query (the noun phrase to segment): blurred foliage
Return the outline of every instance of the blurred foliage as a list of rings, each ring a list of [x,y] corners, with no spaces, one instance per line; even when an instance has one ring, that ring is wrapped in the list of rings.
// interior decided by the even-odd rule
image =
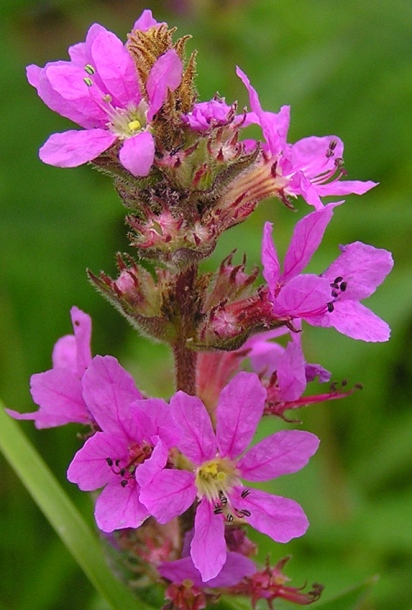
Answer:
[[[361,382],[365,388],[346,399],[310,408],[302,414],[304,428],[315,432],[323,439],[319,453],[303,472],[276,482],[272,489],[301,501],[312,523],[307,535],[284,548],[257,534],[263,559],[269,552],[274,562],[290,552],[294,557],[287,569],[294,586],[314,581],[325,583],[325,603],[341,590],[378,574],[378,582],[358,610],[412,609],[412,395],[410,346],[412,341],[410,236],[412,227],[412,207],[408,197],[412,173],[410,108],[412,104],[412,4],[407,0],[231,0],[154,1],[108,0],[4,0],[0,9],[2,28],[2,136],[0,172],[1,211],[0,236],[0,395],[10,407],[25,411],[33,408],[28,389],[29,375],[49,368],[51,347],[58,337],[70,331],[69,309],[74,303],[94,317],[94,353],[116,355],[146,391],[167,396],[172,386],[171,362],[164,348],[137,337],[86,282],[85,269],[114,271],[114,252],[128,249],[123,228],[123,210],[107,179],[86,167],[67,171],[42,165],[36,156],[39,147],[51,132],[67,129],[70,123],[48,110],[25,80],[25,65],[66,58],[67,46],[83,39],[88,26],[96,20],[123,38],[143,8],[151,8],[157,18],[179,26],[179,34],[193,33],[190,47],[198,49],[198,85],[202,100],[217,92],[245,106],[248,98],[233,69],[238,63],[258,90],[264,107],[275,111],[283,104],[292,104],[290,142],[308,135],[338,134],[345,143],[345,159],[350,178],[380,181],[380,186],[360,199],[353,195],[336,213],[312,268],[321,271],[337,256],[337,244],[360,240],[393,251],[396,264],[393,274],[370,300],[371,307],[392,325],[393,339],[385,345],[362,344],[343,337],[331,329],[306,329],[305,346],[308,361],[323,363],[338,381]],[[101,610],[105,608],[1,456],[1,495],[0,610]],[[243,243],[250,262],[259,262],[259,240],[264,219],[274,222],[280,251],[286,246],[296,216],[309,211],[301,201],[297,215],[272,201],[264,203],[246,224],[227,233],[208,266],[212,268],[232,249]],[[78,445],[75,428],[36,432],[30,423],[20,424],[91,523],[91,501],[65,481],[65,469]]]

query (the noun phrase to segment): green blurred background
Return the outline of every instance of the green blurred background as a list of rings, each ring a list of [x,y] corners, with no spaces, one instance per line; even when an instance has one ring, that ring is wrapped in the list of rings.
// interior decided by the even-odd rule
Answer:
[[[364,610],[412,609],[412,505],[411,312],[412,276],[410,258],[412,218],[411,198],[412,8],[411,0],[190,0],[178,2],[115,0],[2,0],[0,14],[3,39],[0,168],[1,215],[0,236],[0,395],[10,407],[23,411],[33,409],[28,389],[29,375],[50,368],[50,353],[56,338],[71,331],[69,310],[73,303],[92,315],[94,324],[93,352],[114,354],[134,375],[142,390],[168,397],[173,383],[167,351],[138,337],[86,281],[85,268],[114,273],[114,252],[127,249],[123,221],[124,213],[108,179],[86,167],[66,171],[41,164],[36,151],[51,132],[69,129],[69,122],[47,110],[25,79],[25,65],[67,58],[67,46],[84,39],[88,26],[95,20],[124,38],[143,8],[151,8],[157,18],[178,26],[180,35],[191,33],[190,49],[198,48],[198,85],[201,99],[208,99],[217,91],[230,102],[238,98],[241,108],[248,99],[233,69],[239,64],[259,91],[264,107],[275,111],[285,102],[292,105],[291,142],[308,135],[338,134],[345,143],[345,159],[350,178],[380,181],[380,186],[361,198],[352,195],[336,213],[312,268],[320,273],[338,254],[337,244],[360,240],[394,252],[395,271],[368,304],[393,327],[392,340],[384,345],[364,344],[347,339],[331,329],[306,329],[305,348],[308,360],[321,363],[333,372],[333,379],[362,383],[365,388],[347,399],[313,407],[302,414],[304,428],[317,433],[323,440],[318,454],[303,472],[276,482],[275,491],[301,501],[312,523],[307,535],[284,548],[261,536],[261,559],[269,552],[274,562],[289,552],[294,556],[287,571],[296,586],[317,581],[326,585],[324,599],[372,575],[380,577],[370,596],[358,607]],[[6,462],[0,455],[0,610],[96,610],[105,608]],[[259,262],[259,240],[264,219],[274,222],[280,251],[285,248],[295,219],[310,210],[300,200],[297,215],[269,200],[244,225],[226,233],[208,267],[212,268],[233,248],[243,243],[250,262]],[[65,469],[78,445],[75,427],[37,432],[29,422],[20,424],[91,524],[91,500],[65,481]],[[269,429],[282,427],[278,422],[270,422]]]

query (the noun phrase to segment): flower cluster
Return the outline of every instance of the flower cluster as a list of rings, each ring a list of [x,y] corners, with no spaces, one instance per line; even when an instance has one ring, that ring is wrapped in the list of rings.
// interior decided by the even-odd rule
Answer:
[[[73,423],[85,425],[84,443],[70,463],[67,477],[83,491],[99,491],[94,508],[97,525],[115,545],[133,559],[137,575],[145,574],[153,583],[168,582],[165,608],[184,610],[204,608],[222,593],[249,596],[253,604],[265,598],[270,608],[277,597],[307,605],[320,597],[320,584],[307,593],[288,585],[282,571],[287,559],[259,570],[252,557],[257,549],[246,533],[252,528],[283,544],[306,533],[309,521],[298,502],[261,490],[258,485],[301,470],[318,449],[319,439],[310,432],[284,427],[297,421],[288,419],[285,412],[326,400],[342,398],[353,390],[333,384],[317,395],[306,391],[310,382],[328,383],[332,375],[319,364],[307,363],[303,349],[304,325],[332,327],[351,338],[375,342],[389,340],[389,326],[360,302],[371,295],[391,270],[393,262],[389,252],[358,242],[342,245],[337,259],[322,273],[304,273],[342,199],[325,205],[321,198],[365,193],[376,183],[344,180],[343,144],[337,136],[309,137],[292,144],[287,141],[290,111],[286,105],[277,113],[263,110],[257,93],[239,67],[237,73],[249,95],[250,109],[239,113],[237,103],[228,104],[220,95],[199,103],[194,83],[195,55],[185,58],[186,37],[173,41],[174,30],[159,22],[146,9],[134,25],[126,43],[97,23],[91,26],[84,41],[69,48],[70,60],[28,67],[26,76],[44,102],[52,109],[83,128],[51,135],[39,152],[43,162],[68,168],[89,162],[109,175],[127,211],[130,243],[137,255],[117,254],[118,278],[88,273],[93,285],[144,335],[169,344],[174,356],[176,392],[167,400],[146,396],[113,356],[93,356],[91,352],[91,319],[75,306],[71,311],[74,334],[61,338],[54,347],[51,370],[31,376],[31,394],[39,409],[33,413],[8,412],[15,418],[33,420],[39,429]],[[222,232],[246,220],[262,199],[273,196],[289,207],[299,195],[311,207],[295,226],[282,266],[272,238],[272,224],[263,226],[262,254],[263,284],[256,285],[260,269],[246,270],[246,260],[236,266],[233,252],[224,259],[215,273],[202,273],[199,263],[212,253]],[[281,429],[256,443],[252,442],[262,418],[278,416]],[[262,141],[247,139],[244,130],[253,123],[261,127]],[[151,272],[141,259],[151,260]]]

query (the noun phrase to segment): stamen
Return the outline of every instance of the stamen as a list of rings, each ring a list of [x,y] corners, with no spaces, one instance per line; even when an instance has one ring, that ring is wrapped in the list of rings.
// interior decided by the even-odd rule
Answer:
[[[86,64],[84,68],[84,69],[88,75],[94,75],[95,74],[95,70],[93,66],[90,64]]]
[[[333,302],[328,302],[327,305],[328,312],[331,313],[334,311],[334,306]]]
[[[243,498],[245,498],[251,493],[250,489],[244,489],[241,494],[242,499]]]
[[[88,87],[91,87],[93,84],[93,82],[91,78],[87,77],[86,77],[84,78],[83,79],[83,80]]]
[[[137,120],[133,120],[128,123],[128,127],[130,130],[131,131],[136,131],[140,129],[141,127],[141,123]]]
[[[220,503],[221,501],[222,506],[226,506],[228,502],[228,500],[224,493],[220,489],[218,496],[219,494]]]

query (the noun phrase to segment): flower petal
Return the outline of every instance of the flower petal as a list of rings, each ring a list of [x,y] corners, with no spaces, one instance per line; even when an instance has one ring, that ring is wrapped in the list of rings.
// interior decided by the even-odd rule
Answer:
[[[216,412],[217,417],[216,433],[220,455],[234,458],[240,455],[252,440],[257,426],[262,416],[266,397],[266,391],[261,384],[257,375],[253,373],[240,372],[225,386],[220,395]]]
[[[393,267],[393,259],[391,253],[383,249],[379,249],[361,242],[355,242],[340,247],[342,253],[328,268],[325,272],[322,273],[322,277],[326,277],[331,281],[338,277],[343,277],[346,284],[346,290],[339,297],[339,301],[355,299],[356,300],[361,300],[370,296],[383,281]]]
[[[304,319],[308,319],[312,316],[317,315],[326,311],[327,303],[332,300],[331,294],[331,290],[329,281],[314,274],[302,274],[293,278],[280,290],[279,294],[274,301],[274,311],[277,315],[282,316],[300,317]]]
[[[41,71],[39,81],[38,94],[48,107],[63,116],[88,129],[104,127],[108,119],[107,113],[102,104],[102,97],[104,93],[97,88],[88,86],[85,80],[87,76],[83,66],[78,66],[66,61],[55,61],[47,64]]]
[[[143,32],[154,26],[161,25],[165,22],[158,22],[153,18],[151,10],[146,9],[142,13],[133,26],[132,31],[139,30]]]
[[[113,99],[113,105],[117,107],[126,107],[128,103],[133,102],[137,105],[141,99],[136,68],[130,54],[120,39],[110,31],[103,29],[94,39],[90,47],[91,61],[98,77],[101,81],[103,90],[111,95]]]
[[[228,587],[236,585],[246,576],[250,576],[257,571],[256,565],[249,559],[239,553],[232,552],[228,552],[226,561],[221,571],[218,576],[208,581],[207,586],[212,588],[219,587]],[[198,587],[203,587],[205,584],[200,575],[199,571],[196,569],[190,556],[187,556],[175,561],[161,563],[158,567],[159,573],[165,578],[175,583],[182,583],[186,580],[190,580]]]
[[[243,488],[235,488],[230,496],[236,496],[236,505],[239,510],[246,509],[251,513],[247,518],[247,522],[253,527],[259,531],[269,536],[277,542],[284,543],[288,542],[293,538],[301,536],[306,532],[309,524],[306,516],[299,504],[290,499],[273,495],[257,489],[252,489],[247,497],[243,498],[240,495]]]
[[[341,333],[355,339],[371,342],[383,342],[388,340],[390,336],[390,326],[370,310],[360,303],[356,301],[337,301],[334,305],[334,311],[319,318],[307,319],[308,323],[317,326],[327,327],[332,326]]]
[[[119,154],[119,159],[123,166],[133,175],[137,177],[143,177],[148,175],[154,160],[155,146],[153,136],[148,132],[142,132],[125,140]]]
[[[74,335],[65,335],[57,340],[53,348],[52,357],[53,368],[68,369],[76,374],[78,373],[77,364],[77,349],[76,340]]]
[[[356,181],[345,180],[343,181],[336,181],[320,185],[317,186],[317,191],[320,197],[333,196],[339,196],[353,194],[362,195],[378,185],[378,183],[371,181]]]
[[[140,442],[150,442],[154,435],[159,435],[165,445],[169,448],[176,445],[179,435],[173,420],[170,407],[166,402],[161,399],[155,398],[149,398],[137,401],[130,406],[130,410],[136,423],[136,429],[134,433],[134,438]]]
[[[343,143],[341,139],[333,135],[320,137],[314,136],[303,138],[290,146],[289,151],[290,161],[295,168],[301,170],[309,179],[314,178],[327,172],[336,169],[336,159],[341,160],[343,157]]]
[[[149,99],[149,108],[147,117],[147,121],[151,121],[153,117],[159,110],[163,104],[166,98],[168,89],[174,91],[179,85],[181,81],[183,68],[181,60],[174,49],[170,49],[156,60],[149,74],[146,86]]]
[[[266,481],[287,474],[293,473],[298,471],[304,467],[315,453],[319,445],[319,439],[313,434],[308,432],[297,430],[282,430],[266,438],[250,449],[238,463],[242,478],[252,481]]]
[[[256,91],[252,86],[246,74],[237,66],[236,73],[243,83],[248,91],[249,95],[251,110],[255,113],[262,130],[264,136],[269,145],[270,151],[273,155],[278,154],[282,149],[286,143],[286,138],[289,126],[290,118],[290,110],[289,106],[283,106],[279,113],[266,112],[262,109],[258,95]]]
[[[182,391],[178,391],[171,399],[170,403],[170,407],[173,419],[178,427],[181,435],[176,447],[196,465],[200,465],[204,461],[210,460],[215,456],[217,447],[216,440],[210,417],[203,403],[199,398],[189,395]]]
[[[304,391],[307,383],[306,378],[306,372],[304,356],[302,350],[299,340],[293,340],[287,345],[282,358],[280,358],[276,372],[279,386],[279,399],[283,401],[292,401],[298,399]]]
[[[61,133],[56,133],[51,135],[39,151],[39,157],[43,162],[53,166],[66,168],[79,166],[94,159],[109,148],[118,138],[106,129],[88,129],[90,130],[79,131],[73,130]]]
[[[165,469],[155,476],[147,487],[142,487],[140,494],[140,500],[148,509],[150,513],[161,523],[166,523],[172,519],[182,514],[191,506],[195,499],[196,493],[194,474],[190,472],[171,469]]]
[[[280,279],[282,283],[286,283],[293,277],[299,274],[306,266],[319,246],[321,242],[326,228],[332,217],[334,204],[325,207],[307,215],[296,224],[290,244],[284,260],[284,271]]]
[[[89,28],[84,42],[80,42],[70,46],[68,50],[68,53],[73,64],[77,65],[84,69],[85,65],[91,63],[92,59],[90,51],[93,42],[98,35],[106,31],[105,27],[97,23],[93,23]]]
[[[67,471],[67,477],[69,481],[78,485],[81,490],[86,491],[92,491],[100,488],[109,482],[114,480],[120,488],[121,476],[114,473],[107,461],[109,457],[114,462],[123,458],[128,454],[127,445],[127,439],[117,437],[101,432],[97,432],[86,441],[84,445],[75,455]]]
[[[98,527],[105,532],[111,532],[114,530],[128,528],[136,528],[140,526],[149,515],[148,510],[140,503],[138,495],[138,487],[135,482],[131,480],[128,485],[124,487],[114,482],[108,484],[97,499],[95,509],[95,516]]]
[[[196,511],[194,535],[191,544],[191,556],[195,567],[199,570],[202,580],[206,582],[216,577],[222,569],[226,561],[227,555],[226,545],[224,533],[224,518],[220,515],[215,515],[213,511],[213,505],[204,497],[198,506]]]
[[[100,427],[105,432],[111,432],[115,434],[127,435],[131,424],[131,417],[129,408],[131,403],[142,398],[131,375],[121,367],[117,360],[110,356],[95,356],[83,377],[83,393],[84,399]]]
[[[84,372],[92,360],[90,343],[91,343],[92,324],[90,316],[86,314],[77,307],[73,306],[70,311],[71,317],[76,343],[76,353],[77,371],[80,378],[84,373]]]
[[[159,438],[154,442],[156,443],[151,456],[138,466],[135,473],[136,479],[140,486],[142,487],[150,484],[153,479],[166,465],[169,453],[167,447],[163,444]]]
[[[272,223],[266,222],[264,226],[262,245],[262,254],[263,276],[267,283],[272,297],[274,298],[276,288],[280,278],[280,264],[276,249],[272,237]]]
[[[73,422],[81,423],[85,424],[91,422],[91,417],[82,395],[81,383],[77,374],[68,369],[52,369],[45,372],[32,375],[30,381],[31,394],[35,403],[39,405],[40,409],[37,413],[35,420],[37,428],[45,428],[58,426]]]

